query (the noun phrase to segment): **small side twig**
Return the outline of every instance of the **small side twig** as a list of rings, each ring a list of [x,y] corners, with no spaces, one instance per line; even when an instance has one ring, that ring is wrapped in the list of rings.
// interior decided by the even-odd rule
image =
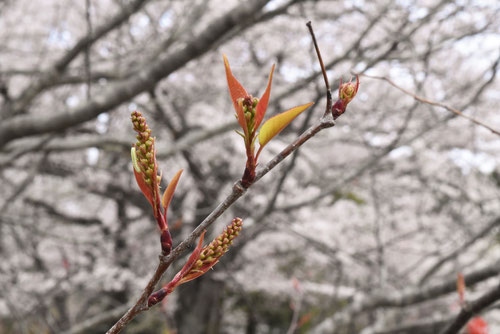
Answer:
[[[387,77],[383,76],[376,76],[364,74],[359,75],[369,78],[381,80],[388,82],[389,84],[406,94],[412,97],[416,100],[423,103],[442,108],[455,114],[466,119],[467,119],[475,124],[487,129],[496,135],[500,136],[500,131],[495,129],[484,123],[472,117],[465,114],[457,109],[442,103],[430,100],[426,98],[419,96],[400,86],[393,81]]]
[[[294,277],[294,286],[297,293],[295,297],[292,305],[293,313],[292,317],[291,322],[287,331],[286,334],[294,334],[298,328],[299,326],[299,317],[303,300],[304,297],[302,288],[300,286],[298,281]]]
[[[312,38],[313,42],[318,58],[323,76],[327,90],[330,90],[330,87],[324,64],[322,58],[317,42],[314,31],[313,30],[311,21],[310,21],[306,23]]]
[[[326,91],[327,97],[327,103],[325,113],[325,115],[330,112],[333,103],[332,98],[331,88],[330,87],[329,82],[326,71],[325,65],[324,65],[317,41],[313,30],[311,21],[310,21],[305,24],[308,28],[311,35],[312,39],[317,55],[320,65],[322,73],[324,79],[327,92]]]

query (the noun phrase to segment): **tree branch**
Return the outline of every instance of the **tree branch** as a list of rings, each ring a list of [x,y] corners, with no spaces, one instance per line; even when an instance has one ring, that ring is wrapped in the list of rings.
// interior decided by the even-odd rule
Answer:
[[[471,303],[469,303],[463,308],[457,316],[440,334],[458,334],[462,327],[466,325],[469,320],[476,314],[480,313],[480,312],[500,299],[500,283],[497,286],[491,289],[484,294],[482,296]]]
[[[47,88],[53,86],[55,81],[57,81],[59,76],[65,71],[67,67],[82,51],[86,50],[95,42],[128,20],[130,16],[139,10],[148,0],[136,0],[124,7],[121,12],[102,25],[98,27],[91,33],[82,38],[67,52],[59,59],[55,63],[52,68],[42,74],[42,76],[36,80],[21,93],[18,99],[16,99],[13,108],[13,113],[18,113],[28,106],[38,94]]]
[[[500,217],[496,217],[485,227],[480,231],[471,237],[468,241],[461,245],[451,252],[438,260],[431,268],[427,270],[420,280],[418,285],[423,285],[427,280],[447,262],[457,257],[461,254],[467,249],[479,240],[486,236],[494,229],[498,226],[500,226]]]
[[[99,96],[94,96],[93,100],[67,111],[56,112],[49,115],[40,116],[30,115],[20,116],[1,123],[0,130],[0,147],[15,139],[27,136],[61,130],[87,121],[92,119],[101,113],[109,110],[143,92],[151,90],[159,81],[209,50],[215,42],[224,36],[232,29],[238,25],[243,24],[260,10],[270,0],[257,0],[237,6],[221,17],[214,20],[207,26],[205,30],[187,41],[184,47],[166,54],[157,61],[121,83],[117,83]]]
[[[367,311],[379,308],[399,308],[424,302],[452,292],[456,292],[456,278],[454,274],[451,278],[443,282],[425,287],[408,290],[404,292],[391,294],[386,292],[366,297],[352,304],[343,311],[338,312],[332,317],[319,324],[315,329],[337,327],[351,319],[357,315]],[[489,278],[497,276],[500,272],[500,260],[495,263],[471,272],[464,276],[466,285],[470,287]]]

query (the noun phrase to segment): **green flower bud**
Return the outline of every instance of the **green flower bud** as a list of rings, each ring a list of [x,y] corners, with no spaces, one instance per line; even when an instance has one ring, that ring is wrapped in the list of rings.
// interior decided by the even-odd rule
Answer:
[[[255,97],[254,96],[252,106],[254,109],[257,105],[259,101],[259,99]]]

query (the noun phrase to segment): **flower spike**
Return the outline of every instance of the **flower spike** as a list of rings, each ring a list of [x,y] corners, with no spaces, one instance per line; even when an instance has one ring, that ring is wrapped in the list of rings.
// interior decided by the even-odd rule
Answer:
[[[155,138],[151,136],[151,130],[148,126],[145,119],[140,112],[136,111],[132,113],[131,118],[135,131],[138,133],[136,137],[137,141],[131,149],[131,154],[136,180],[141,190],[152,206],[156,218],[159,208],[159,191],[158,186],[159,182],[159,178],[157,174],[157,168],[155,146]]]
[[[225,228],[223,232],[208,245],[202,248],[205,231],[202,234],[197,246],[182,269],[178,272],[172,280],[162,288],[151,295],[148,300],[148,308],[163,300],[168,294],[172,293],[177,286],[195,279],[204,274],[216,264],[223,255],[227,252],[229,247],[242,229],[243,221],[239,218],[234,218],[232,222]]]
[[[134,174],[138,185],[144,195],[153,208],[153,213],[161,233],[160,241],[164,256],[169,254],[172,246],[172,241],[166,218],[167,210],[182,172],[182,169],[175,175],[165,191],[161,199],[159,192],[161,177],[158,173],[158,167],[156,159],[155,138],[151,136],[151,130],[147,125],[145,117],[139,111],[135,111],[131,114],[131,118],[135,131],[138,133],[136,137],[137,141],[131,149],[131,156]]]

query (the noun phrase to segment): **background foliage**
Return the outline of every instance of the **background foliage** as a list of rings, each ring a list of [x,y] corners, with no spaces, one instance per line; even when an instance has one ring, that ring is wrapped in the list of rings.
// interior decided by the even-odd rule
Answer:
[[[128,116],[136,109],[145,113],[156,137],[160,167],[168,181],[179,168],[186,169],[168,213],[176,245],[222,200],[244,169],[245,154],[240,138],[234,132],[236,121],[226,85],[222,53],[229,57],[233,72],[252,95],[261,96],[271,64],[276,64],[268,116],[314,100],[315,108],[303,114],[262,152],[263,164],[323,112],[324,86],[305,22],[312,20],[332,84],[354,72],[387,77],[411,92],[449,105],[499,130],[500,5],[495,1],[340,1],[260,0],[246,1],[218,0],[42,1],[0,1],[0,287],[0,331],[4,333],[103,333],[126,309],[153,271],[159,249],[156,229],[148,204],[134,183],[129,151],[134,139]],[[209,274],[178,289],[164,305],[142,315],[127,328],[127,333],[283,333],[290,327],[296,310],[299,332],[336,333],[435,333],[459,311],[455,282],[457,272],[464,272],[468,288],[466,298],[473,299],[498,283],[500,256],[498,226],[500,222],[500,137],[444,109],[421,103],[381,80],[361,77],[360,92],[334,128],[320,133],[255,186],[220,219],[211,237],[235,216],[243,217],[246,226],[238,243]],[[493,330],[500,325],[500,315],[494,305],[483,314]]]

